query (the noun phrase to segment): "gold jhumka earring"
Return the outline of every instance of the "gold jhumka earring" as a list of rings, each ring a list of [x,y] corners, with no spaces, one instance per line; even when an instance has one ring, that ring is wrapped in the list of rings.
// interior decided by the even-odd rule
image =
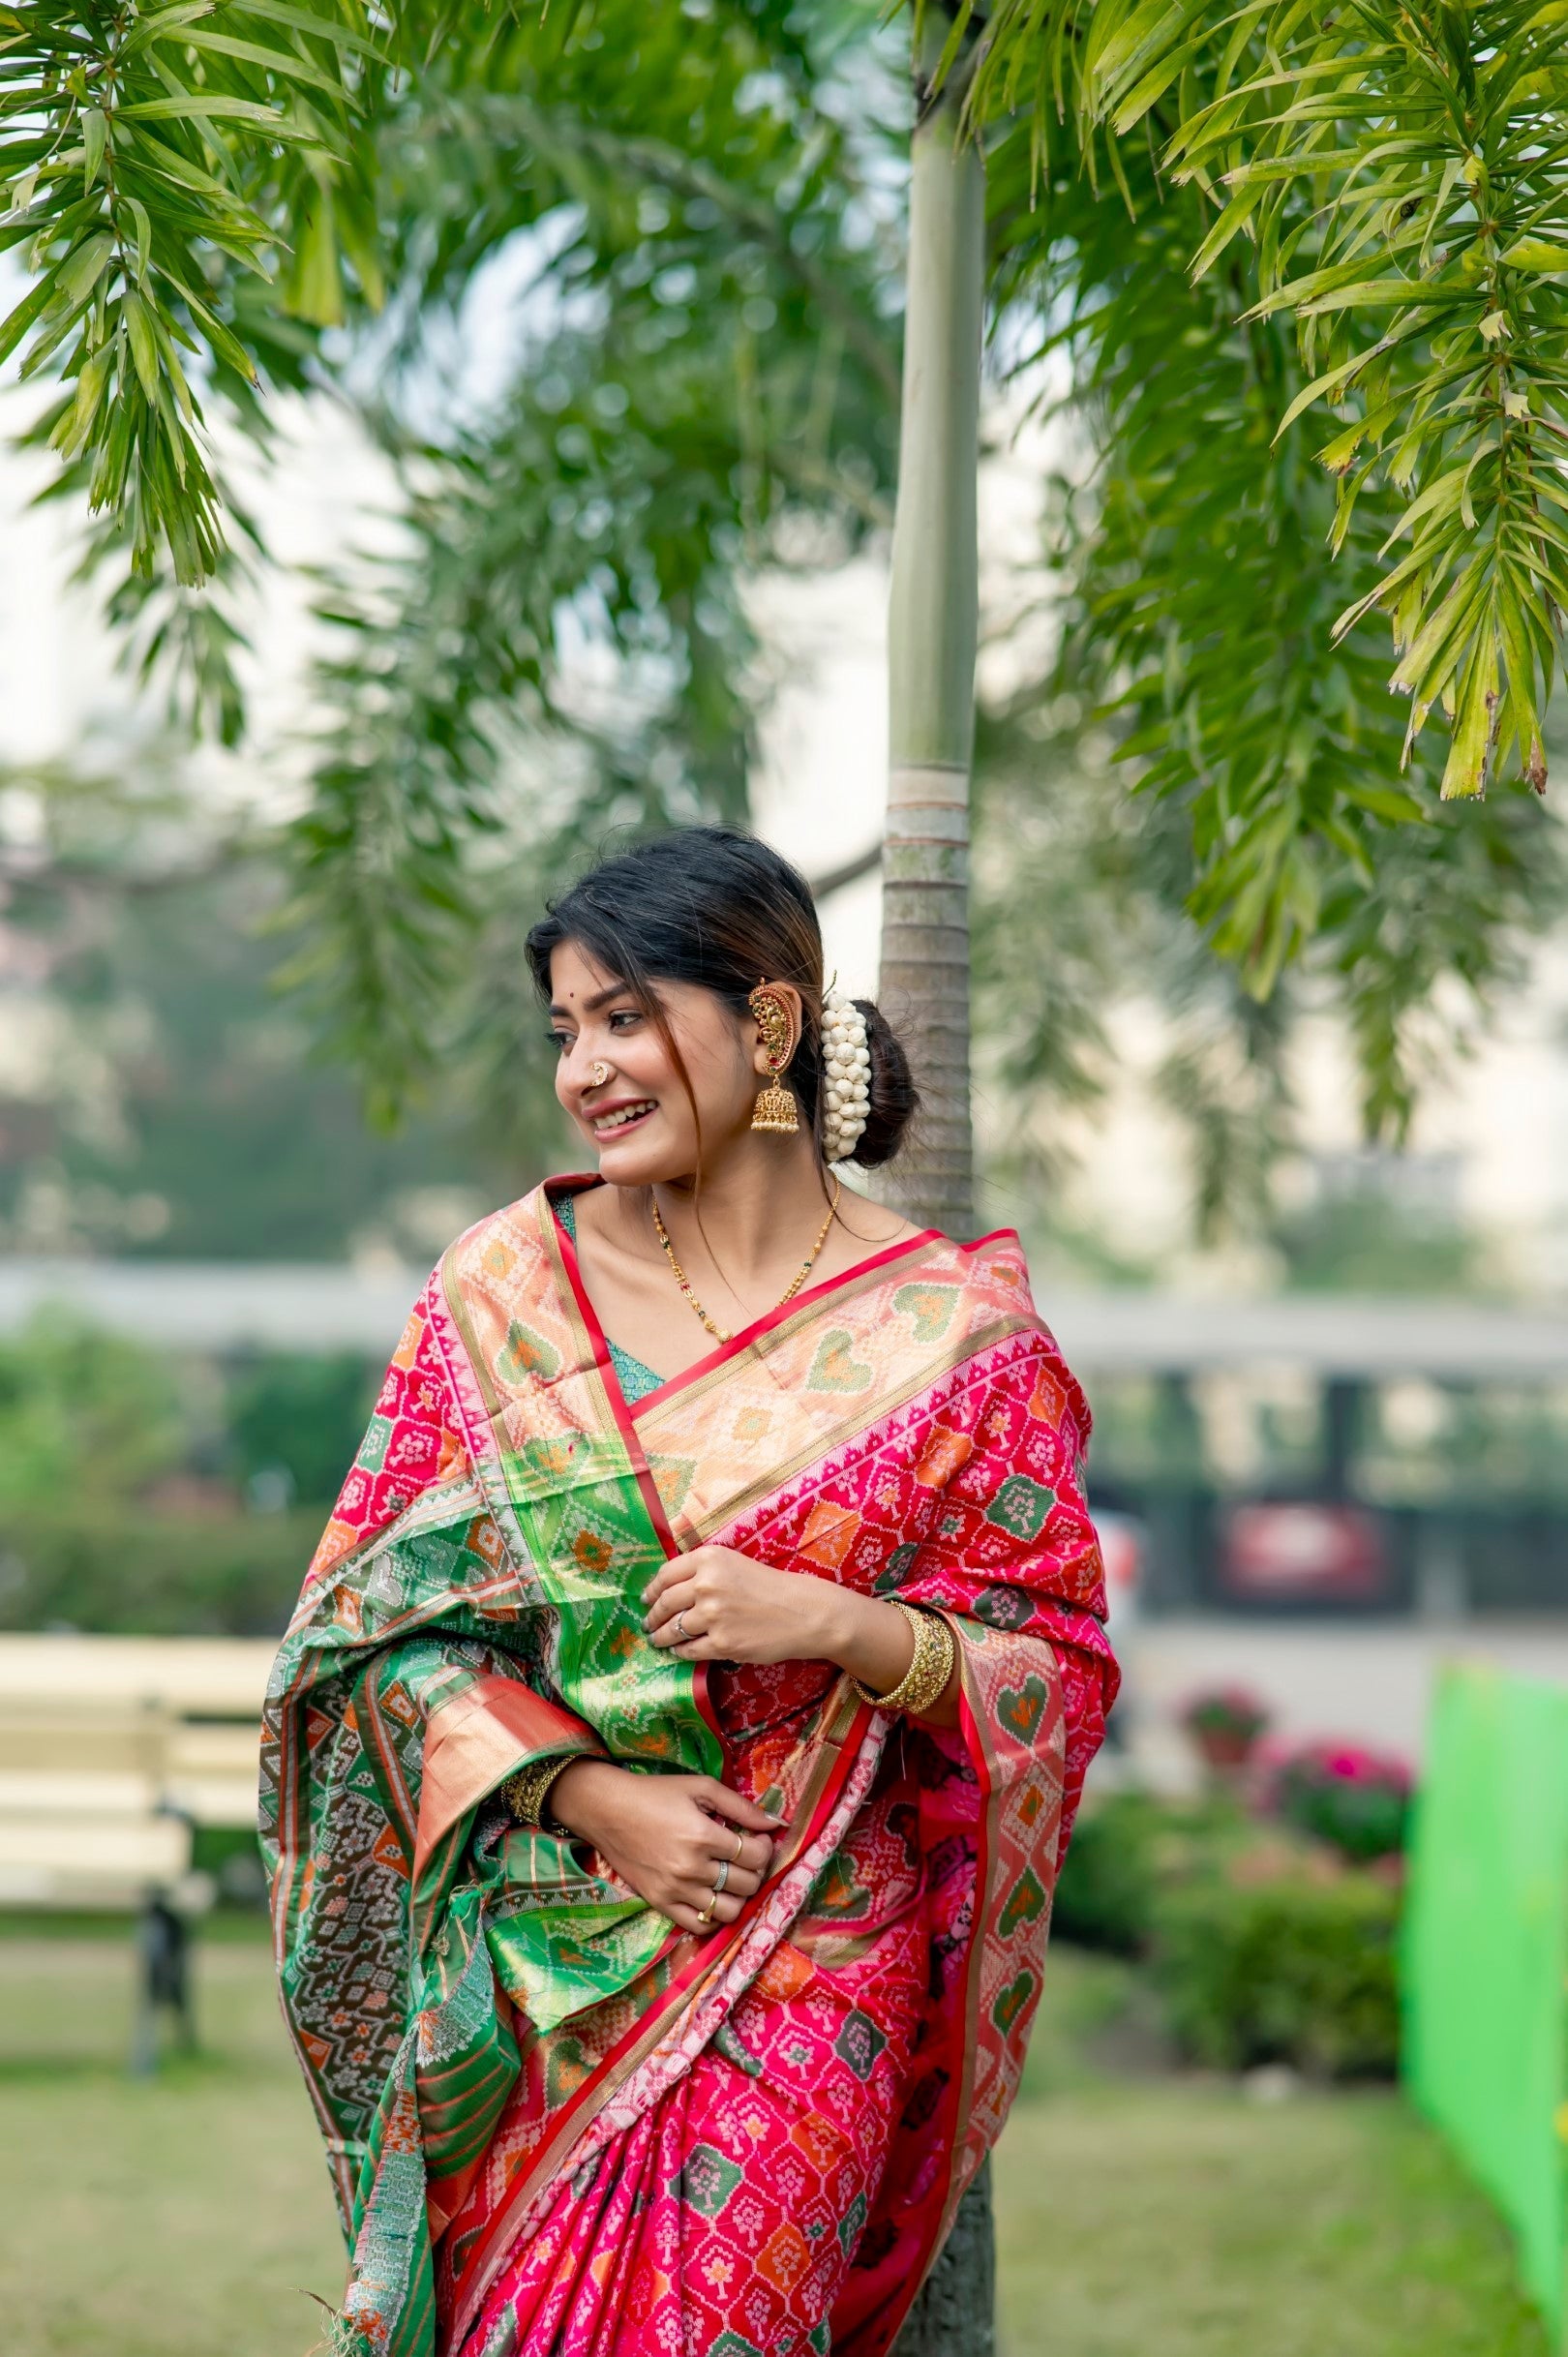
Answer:
[[[749,996],[748,1005],[757,1021],[771,1075],[756,1098],[751,1125],[752,1131],[793,1135],[799,1131],[798,1106],[793,1093],[779,1083],[778,1075],[790,1060],[793,1023],[787,1001],[775,987],[761,982]]]

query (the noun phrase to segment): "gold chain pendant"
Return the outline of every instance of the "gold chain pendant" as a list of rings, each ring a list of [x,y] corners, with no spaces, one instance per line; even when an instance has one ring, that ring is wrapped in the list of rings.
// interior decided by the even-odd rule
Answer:
[[[723,1344],[733,1339],[731,1332],[720,1327],[709,1315],[695,1294],[679,1263],[659,1211],[656,1196],[650,1194],[652,1216],[657,1235],[680,1292],[707,1330]],[[802,1286],[820,1253],[838,1207],[842,1184],[835,1178],[832,1197],[828,1212],[809,1253],[790,1284],[772,1306],[776,1310],[793,1298]]]

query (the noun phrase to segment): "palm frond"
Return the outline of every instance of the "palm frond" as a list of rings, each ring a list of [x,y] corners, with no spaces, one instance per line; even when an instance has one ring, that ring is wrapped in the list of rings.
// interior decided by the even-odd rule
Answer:
[[[1124,193],[1138,139],[1152,136],[1161,168],[1155,203],[1171,182],[1200,191],[1204,211],[1186,257],[1198,275],[1240,253],[1258,318],[1293,321],[1305,377],[1277,421],[1282,431],[1306,410],[1332,408],[1342,424],[1317,454],[1338,488],[1330,544],[1341,546],[1371,488],[1393,494],[1379,571],[1345,599],[1333,626],[1342,636],[1374,607],[1391,616],[1398,660],[1389,686],[1409,700],[1406,759],[1434,710],[1451,722],[1441,794],[1479,795],[1493,776],[1545,786],[1544,711],[1558,659],[1568,583],[1568,22],[1529,0],[1413,10],[1395,0],[1348,0],[1331,10],[1259,0],[1221,13],[1182,0],[998,0],[967,104],[976,126],[1024,106],[1033,125],[1037,171],[1047,168],[1056,123],[1069,119],[1091,165],[1101,144]]]
[[[359,88],[375,52],[369,12],[355,0],[170,0],[151,8],[129,0],[42,0],[0,13],[0,183],[9,207],[0,223],[0,246],[19,250],[33,283],[0,326],[0,358],[21,349],[21,373],[57,382],[44,431],[64,463],[80,468],[91,507],[111,514],[129,536],[134,566],[148,573],[165,550],[178,583],[198,585],[215,571],[223,544],[222,507],[203,429],[203,392],[216,374],[254,383],[257,359],[239,288],[247,276],[277,280],[280,307],[317,324],[342,317],[346,270],[375,292],[375,241],[365,145],[354,138]]]
[[[1034,934],[1040,991],[1011,990],[1034,1010],[1033,1030],[999,1017],[1014,1043],[1040,1042],[1042,1081],[1086,1044],[1079,1081],[1101,1071],[1093,1030],[1072,1010],[1113,1002],[1130,972],[1167,1009],[1194,1001],[1217,1040],[1306,988],[1342,1019],[1360,1065],[1365,1120],[1374,1134],[1400,1136],[1442,1049],[1451,1055],[1521,972],[1527,943],[1560,909],[1568,869],[1565,829],[1529,795],[1501,795],[1481,810],[1443,811],[1423,743],[1405,761],[1405,710],[1389,695],[1374,617],[1334,634],[1344,602],[1377,585],[1380,546],[1403,509],[1397,488],[1372,481],[1335,554],[1333,480],[1314,462],[1315,426],[1296,398],[1307,379],[1289,320],[1254,314],[1255,285],[1236,251],[1194,281],[1181,266],[1204,225],[1203,198],[1191,186],[1160,196],[1149,153],[1126,156],[1133,210],[1097,199],[1085,177],[1060,161],[1036,196],[1048,234],[1032,224],[1028,139],[1021,131],[992,150],[993,255],[1007,341],[1040,370],[1055,406],[1058,456],[1044,512],[1042,596],[1059,630],[1053,653],[998,718],[1011,782],[999,820],[1010,846],[1043,840],[1038,861],[1010,857],[1012,931],[1045,896],[1045,866],[1091,818],[1101,843],[1093,875],[1075,849]],[[1229,1012],[1228,966],[1245,995]],[[1137,798],[1122,805],[1118,769]]]

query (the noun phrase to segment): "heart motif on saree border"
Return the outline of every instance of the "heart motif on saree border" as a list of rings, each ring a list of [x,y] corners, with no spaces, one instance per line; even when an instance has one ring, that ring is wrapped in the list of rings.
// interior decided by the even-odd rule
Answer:
[[[873,1368],[854,1359],[851,1334],[846,1330],[835,1330],[824,1338],[815,1355],[807,1376],[807,1388],[812,1390],[856,1393],[868,1389],[873,1380]]]
[[[900,1286],[893,1295],[893,1310],[912,1317],[916,1339],[921,1343],[940,1339],[950,1323],[958,1298],[957,1286],[915,1282]]]
[[[999,1930],[1003,1938],[1010,1938],[1022,1924],[1036,1920],[1046,1904],[1046,1892],[1032,1869],[1026,1867],[1005,1903],[999,1919]]]
[[[559,1371],[560,1353],[543,1337],[518,1319],[509,1320],[505,1342],[496,1358],[496,1371],[501,1381],[509,1386],[518,1386],[531,1375],[550,1381]]]
[[[1046,1686],[1040,1678],[1031,1676],[1025,1679],[1020,1689],[1004,1688],[998,1699],[997,1711],[1005,1726],[1022,1742],[1031,1742],[1041,1720],[1048,1699]]]
[[[992,2009],[992,2019],[1004,2035],[1010,2030],[1035,1992],[1036,1983],[1033,1972],[1024,1970],[1001,1992]]]

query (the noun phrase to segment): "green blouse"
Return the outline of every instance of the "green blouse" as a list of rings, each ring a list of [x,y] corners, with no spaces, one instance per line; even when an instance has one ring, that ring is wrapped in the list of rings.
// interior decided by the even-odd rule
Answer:
[[[662,1386],[666,1379],[606,1337],[618,1383],[628,1405],[634,1404]],[[555,1207],[562,1227],[576,1245],[575,1196],[568,1194],[555,1199]]]

